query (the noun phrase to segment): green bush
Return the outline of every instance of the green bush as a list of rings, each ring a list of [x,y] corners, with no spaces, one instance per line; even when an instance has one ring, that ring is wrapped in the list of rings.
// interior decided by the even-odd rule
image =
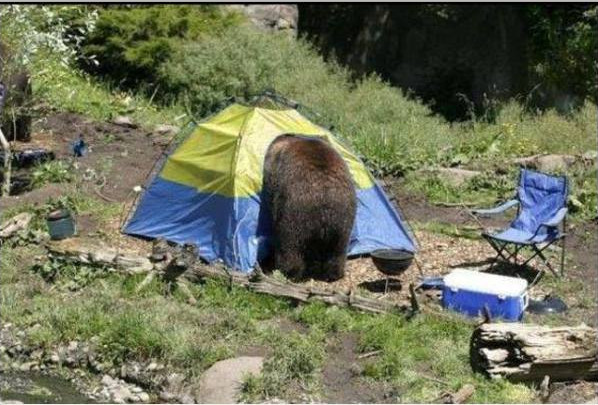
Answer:
[[[240,21],[239,14],[222,12],[219,7],[207,5],[176,5],[136,6],[111,6],[101,9],[95,29],[83,43],[82,50],[86,60],[82,66],[88,71],[102,75],[111,80],[125,86],[147,85],[154,82],[161,63],[167,60],[183,40],[197,40],[203,35],[215,34]],[[93,63],[94,58],[100,63]]]

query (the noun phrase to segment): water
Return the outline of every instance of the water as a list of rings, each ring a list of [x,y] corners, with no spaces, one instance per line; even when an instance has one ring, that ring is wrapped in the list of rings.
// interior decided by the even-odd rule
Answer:
[[[80,393],[72,383],[62,378],[44,375],[39,373],[0,373],[0,398],[3,400],[13,400],[20,401],[24,403],[95,403],[91,399]]]

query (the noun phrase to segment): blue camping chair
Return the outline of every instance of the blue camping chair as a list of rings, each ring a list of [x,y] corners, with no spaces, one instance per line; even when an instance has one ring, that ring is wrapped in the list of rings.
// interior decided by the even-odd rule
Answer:
[[[543,173],[521,168],[516,197],[492,209],[478,209],[470,211],[475,215],[486,216],[496,215],[516,206],[518,207],[517,216],[507,229],[494,233],[484,232],[482,235],[497,252],[494,264],[500,258],[511,263],[518,264],[518,255],[524,247],[530,247],[534,254],[519,265],[524,266],[537,256],[541,259],[550,270],[558,277],[564,273],[565,245],[566,208],[568,191],[567,177],[563,176],[553,176]],[[560,274],[555,271],[543,252],[546,248],[561,239],[561,264]],[[532,284],[536,282],[542,271],[540,271]],[[562,232],[558,226],[562,223]]]

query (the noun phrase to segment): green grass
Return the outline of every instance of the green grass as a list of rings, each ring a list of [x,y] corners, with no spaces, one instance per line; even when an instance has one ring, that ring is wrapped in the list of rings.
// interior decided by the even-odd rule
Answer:
[[[111,120],[119,115],[129,115],[134,122],[145,128],[152,128],[156,125],[165,123],[180,124],[188,119],[183,108],[175,105],[158,107],[150,102],[147,98],[130,93],[115,90],[83,73],[65,66],[50,56],[46,56],[37,60],[33,68],[34,73],[32,78],[34,96],[40,101],[60,111],[67,111],[81,114],[99,121]]]

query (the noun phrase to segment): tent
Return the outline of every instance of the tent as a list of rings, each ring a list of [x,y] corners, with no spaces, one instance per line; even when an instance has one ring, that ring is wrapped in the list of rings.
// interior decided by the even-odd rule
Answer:
[[[381,248],[398,248],[414,252],[416,247],[409,229],[383,191],[358,157],[354,154],[327,130],[313,123],[289,105],[273,104],[265,107],[257,104],[247,105],[235,103],[203,122],[192,126],[186,137],[161,163],[148,183],[124,229],[127,234],[153,238],[160,237],[176,243],[192,243],[198,247],[200,257],[209,262],[221,260],[229,267],[244,272],[250,272],[257,262],[267,254],[271,246],[268,219],[260,213],[263,161],[269,144],[280,134],[291,133],[324,138],[338,151],[347,163],[355,183],[358,201],[355,221],[347,254],[351,256],[366,254]]]

